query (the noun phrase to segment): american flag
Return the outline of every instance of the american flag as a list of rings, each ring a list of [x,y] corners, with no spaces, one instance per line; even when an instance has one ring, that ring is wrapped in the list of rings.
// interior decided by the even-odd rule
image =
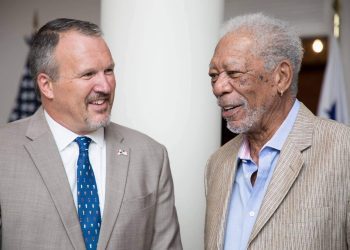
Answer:
[[[348,106],[348,102],[346,94],[346,83],[345,81],[343,64],[340,50],[338,40],[332,36],[330,39],[329,46],[330,46],[327,65],[323,82],[319,104],[318,109],[318,115],[322,117],[329,118],[350,125],[350,120]]]
[[[21,78],[20,84],[15,104],[9,117],[9,122],[10,122],[27,117],[33,114],[37,110],[41,103],[35,91],[34,83],[31,74],[30,76],[28,56],[25,65],[23,74]],[[30,39],[26,39],[26,44],[30,45],[32,38],[28,38]]]

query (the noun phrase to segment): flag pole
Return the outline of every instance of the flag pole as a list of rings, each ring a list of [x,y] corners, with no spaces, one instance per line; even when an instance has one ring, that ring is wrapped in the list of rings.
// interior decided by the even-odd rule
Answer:
[[[341,23],[340,12],[341,7],[340,4],[340,0],[334,0],[333,3],[333,35],[336,39],[340,40],[340,27]]]

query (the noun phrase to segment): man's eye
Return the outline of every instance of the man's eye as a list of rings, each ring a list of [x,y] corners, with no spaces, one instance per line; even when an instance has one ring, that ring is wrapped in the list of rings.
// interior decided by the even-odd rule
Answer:
[[[218,74],[214,73],[209,73],[210,79],[211,77],[211,82],[214,83],[215,83],[218,77]]]
[[[227,75],[231,78],[237,78],[241,77],[244,73],[243,72],[235,71],[227,71]]]
[[[113,74],[114,73],[114,69],[112,68],[107,69],[105,70],[105,74]]]
[[[81,76],[85,79],[89,79],[93,77],[95,73],[93,72],[88,72],[82,75],[84,76]]]

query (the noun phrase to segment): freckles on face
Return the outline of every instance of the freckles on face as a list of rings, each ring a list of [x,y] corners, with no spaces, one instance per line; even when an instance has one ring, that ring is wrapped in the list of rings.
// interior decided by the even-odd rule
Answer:
[[[251,84],[250,80],[246,77],[242,76],[244,77],[239,78],[239,87],[244,88],[242,87],[247,87]]]
[[[231,85],[230,90],[217,97],[219,105],[222,109],[222,116],[227,122],[228,129],[235,133],[245,133],[254,128],[258,127],[264,116],[269,109],[269,104],[273,98],[271,98],[271,88],[274,84],[269,85],[269,76],[259,67],[255,67],[254,70],[248,71],[236,78],[232,79],[230,83]]]
[[[241,32],[229,34],[222,38],[217,46],[210,65],[209,74],[212,79],[213,92],[218,99],[218,103],[222,110],[222,116],[226,119],[229,129],[236,133],[248,132],[253,127],[260,123],[264,114],[268,111],[272,99],[271,96],[273,85],[270,81],[269,73],[265,69],[263,59],[257,56],[252,52],[255,45],[255,41],[249,33]]]

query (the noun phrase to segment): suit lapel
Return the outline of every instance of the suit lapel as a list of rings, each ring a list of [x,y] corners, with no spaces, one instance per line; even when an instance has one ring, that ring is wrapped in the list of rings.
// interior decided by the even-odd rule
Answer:
[[[25,146],[41,176],[49,192],[60,217],[74,248],[79,249],[84,249],[85,246],[81,231],[76,209],[70,187],[63,164],[53,137],[44,116],[43,110],[39,109],[33,117],[32,117],[27,130],[27,137],[31,139]]]
[[[129,148],[122,143],[123,139],[120,135],[117,134],[117,129],[113,129],[111,125],[106,128],[105,133],[107,153],[106,168],[106,191],[105,204],[102,222],[102,225],[99,238],[98,249],[106,249],[119,213],[121,206],[125,190],[127,176],[131,152]]]
[[[227,211],[229,207],[229,203],[232,190],[232,186],[237,167],[237,156],[243,137],[239,134],[235,139],[224,146],[222,153],[219,158],[213,159],[212,165],[216,165],[215,173],[210,174],[211,181],[210,186],[210,192],[207,196],[207,205],[208,203],[206,219],[207,223],[206,228],[206,235],[207,243],[206,249],[222,249],[224,240],[226,223]]]
[[[294,147],[288,143],[288,146],[284,146],[282,150],[283,153],[281,154],[274,173],[265,195],[255,224],[252,231],[249,242],[254,239],[279,206],[291,187],[298,175],[300,170],[303,165],[303,160],[300,152],[296,151]]]
[[[248,246],[258,234],[280,205],[298,176],[304,162],[301,152],[311,146],[313,128],[314,128],[313,124],[314,116],[302,103],[300,109],[300,110],[292,130],[283,147],[277,164],[264,198],[255,224],[250,237]]]

